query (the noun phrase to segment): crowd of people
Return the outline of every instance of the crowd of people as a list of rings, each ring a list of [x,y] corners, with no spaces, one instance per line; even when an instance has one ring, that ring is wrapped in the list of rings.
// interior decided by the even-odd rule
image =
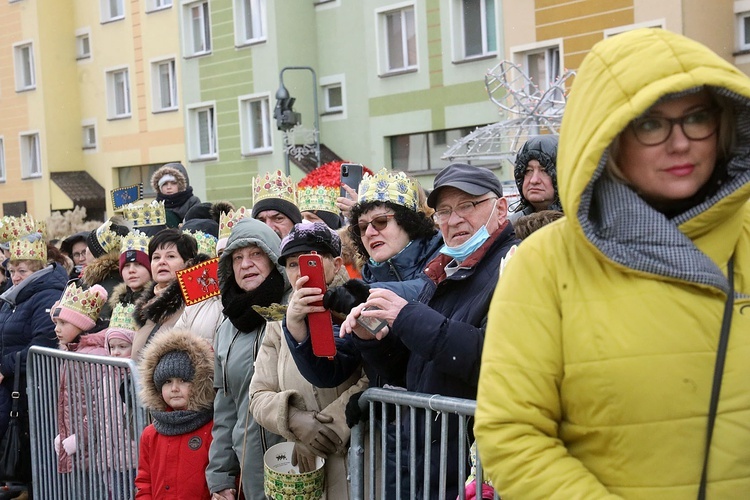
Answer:
[[[662,30],[642,29],[600,42],[586,58],[572,87],[560,137],[532,136],[517,153],[514,174],[521,200],[510,208],[497,175],[485,168],[455,162],[438,173],[428,193],[410,175],[385,169],[364,176],[357,192],[341,197],[337,187],[299,188],[278,170],[252,179],[253,208],[202,202],[193,195],[184,166],[168,163],[153,174],[156,202],[128,205],[95,230],[68,236],[58,248],[45,241],[43,227],[29,214],[0,220],[0,239],[7,279],[0,302],[0,437],[7,428],[14,377],[24,377],[27,352],[34,344],[75,352],[133,358],[140,369],[142,403],[152,418],[128,467],[136,469],[134,484],[110,482],[108,498],[264,499],[264,453],[276,443],[293,442],[292,462],[301,473],[314,471],[324,458],[326,499],[349,499],[347,451],[359,395],[370,386],[477,400],[476,425],[461,436],[457,416],[448,416],[447,468],[438,446],[416,439],[417,470],[430,469],[429,491],[453,499],[464,486],[457,470],[471,459],[458,453],[473,436],[489,481],[504,498],[681,498],[707,494],[714,498],[737,498],[750,493],[750,400],[742,387],[750,372],[742,356],[750,344],[750,165],[750,79],[698,43]],[[70,421],[71,371],[62,368],[54,445],[60,474],[71,473],[73,455],[90,452]],[[394,435],[439,436],[442,423],[410,420],[386,423],[387,464],[398,463]],[[214,265],[218,293],[187,301],[181,271]],[[331,311],[336,354],[319,357],[314,346],[316,315]],[[326,287],[313,286],[301,260],[309,254],[319,255]],[[395,471],[388,467],[383,498],[395,498]]]

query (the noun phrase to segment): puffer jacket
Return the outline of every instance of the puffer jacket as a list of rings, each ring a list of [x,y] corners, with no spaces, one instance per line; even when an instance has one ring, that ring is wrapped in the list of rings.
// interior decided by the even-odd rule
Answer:
[[[705,449],[707,420],[718,342],[728,293],[727,262],[734,255],[735,299],[727,355],[709,461],[707,498],[746,498],[750,496],[750,336],[750,110],[750,78],[699,43],[658,28],[623,33],[597,44],[581,65],[563,118],[558,167],[561,197],[568,215],[529,236],[508,263],[492,301],[480,378],[475,429],[481,462],[504,499],[571,498],[583,499],[630,498],[684,499],[697,497]],[[631,189],[603,174],[608,146],[623,129],[664,95],[678,93],[704,85],[728,99],[736,116],[737,142],[726,165],[727,177],[713,195],[670,219],[649,206]]]

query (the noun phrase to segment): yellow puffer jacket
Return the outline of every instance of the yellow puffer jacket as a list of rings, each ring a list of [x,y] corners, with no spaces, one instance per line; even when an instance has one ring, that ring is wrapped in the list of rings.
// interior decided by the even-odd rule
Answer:
[[[563,120],[558,161],[558,181],[566,217],[538,231],[522,243],[504,271],[491,304],[480,375],[475,430],[481,461],[504,500],[630,498],[684,499],[697,497],[705,446],[707,419],[718,340],[728,291],[727,261],[734,254],[735,305],[708,471],[708,499],[750,498],[750,203],[750,79],[703,46],[667,31],[650,29],[621,34],[597,44],[580,67]],[[726,167],[729,176],[709,199],[670,220],[649,207],[632,190],[602,175],[607,148],[617,134],[664,95],[705,85],[731,100],[737,124],[737,144]]]

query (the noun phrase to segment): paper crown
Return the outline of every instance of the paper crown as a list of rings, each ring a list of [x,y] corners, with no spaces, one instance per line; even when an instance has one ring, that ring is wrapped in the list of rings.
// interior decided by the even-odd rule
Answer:
[[[139,183],[131,186],[116,188],[111,191],[111,198],[113,206],[113,210],[117,211],[126,205],[143,199],[143,184]]]
[[[36,231],[40,233],[41,234],[43,239],[46,240],[47,238],[47,226],[46,221],[43,221],[39,220],[37,221],[36,222]]]
[[[142,227],[166,225],[167,221],[166,216],[166,211],[163,201],[157,201],[155,200],[150,203],[144,204],[128,204],[122,207],[123,218],[131,222],[134,227]]]
[[[306,211],[316,211],[320,210],[330,212],[338,215],[342,212],[336,205],[336,200],[340,193],[339,187],[315,186],[308,186],[306,187],[298,188],[297,193],[298,207],[301,212]]]
[[[118,302],[113,309],[110,319],[109,328],[120,328],[135,331],[139,330],[134,316],[135,310],[135,304],[131,303],[123,304]]]
[[[97,228],[95,233],[97,242],[101,247],[102,251],[102,255],[118,249],[121,245],[122,237],[111,229],[112,221],[108,220]]]
[[[75,282],[71,282],[67,286],[63,293],[58,305],[61,311],[55,310],[54,317],[58,317],[70,322],[85,331],[93,328],[107,299],[107,293],[105,289],[99,285],[95,285],[89,289],[84,289],[77,286]]]
[[[31,215],[26,213],[18,217],[10,216],[4,216],[0,221],[0,243],[4,243],[27,235],[37,231],[36,223]]]
[[[251,212],[243,206],[235,210],[231,210],[228,212],[222,212],[220,216],[218,239],[220,240],[228,238],[234,225],[240,220],[251,216]]]
[[[270,198],[275,199],[282,199],[296,205],[295,188],[295,184],[290,177],[284,176],[280,170],[273,173],[265,173],[262,177],[260,176],[253,178],[253,205],[262,200]]]
[[[129,250],[133,250],[140,251],[148,255],[148,247],[150,239],[147,235],[137,230],[132,230],[125,236],[121,238],[120,253],[123,253]]]
[[[195,231],[185,230],[182,232],[189,235],[196,239],[198,249],[198,253],[209,255],[211,257],[216,257],[216,252],[217,240],[214,236],[198,230]]]
[[[359,186],[358,201],[360,204],[368,202],[377,201],[383,202],[388,201],[398,205],[401,205],[411,210],[416,211],[418,206],[418,189],[416,181],[410,178],[403,172],[393,172],[384,168],[375,174],[371,175],[365,174]]]
[[[47,262],[47,246],[41,234],[35,232],[10,241],[9,248],[11,260],[35,260]]]

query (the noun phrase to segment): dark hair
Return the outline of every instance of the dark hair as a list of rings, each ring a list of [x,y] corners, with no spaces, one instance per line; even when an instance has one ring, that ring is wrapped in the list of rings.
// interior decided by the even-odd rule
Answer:
[[[369,259],[369,254],[362,242],[361,236],[356,234],[353,229],[357,226],[360,216],[364,213],[376,207],[385,207],[392,210],[395,214],[394,218],[396,222],[408,235],[410,240],[433,237],[438,231],[433,220],[427,216],[424,212],[411,210],[401,205],[396,204],[389,201],[370,201],[363,203],[358,203],[352,208],[349,229],[349,233],[359,255],[365,259]]]
[[[517,239],[523,240],[535,231],[548,224],[564,216],[563,212],[554,210],[541,210],[518,218],[513,224],[513,225]]]
[[[170,228],[162,230],[152,237],[148,246],[148,251],[149,259],[151,259],[153,254],[157,249],[170,244],[174,244],[178,252],[184,261],[194,258],[198,252],[196,240],[191,236],[175,228]]]

